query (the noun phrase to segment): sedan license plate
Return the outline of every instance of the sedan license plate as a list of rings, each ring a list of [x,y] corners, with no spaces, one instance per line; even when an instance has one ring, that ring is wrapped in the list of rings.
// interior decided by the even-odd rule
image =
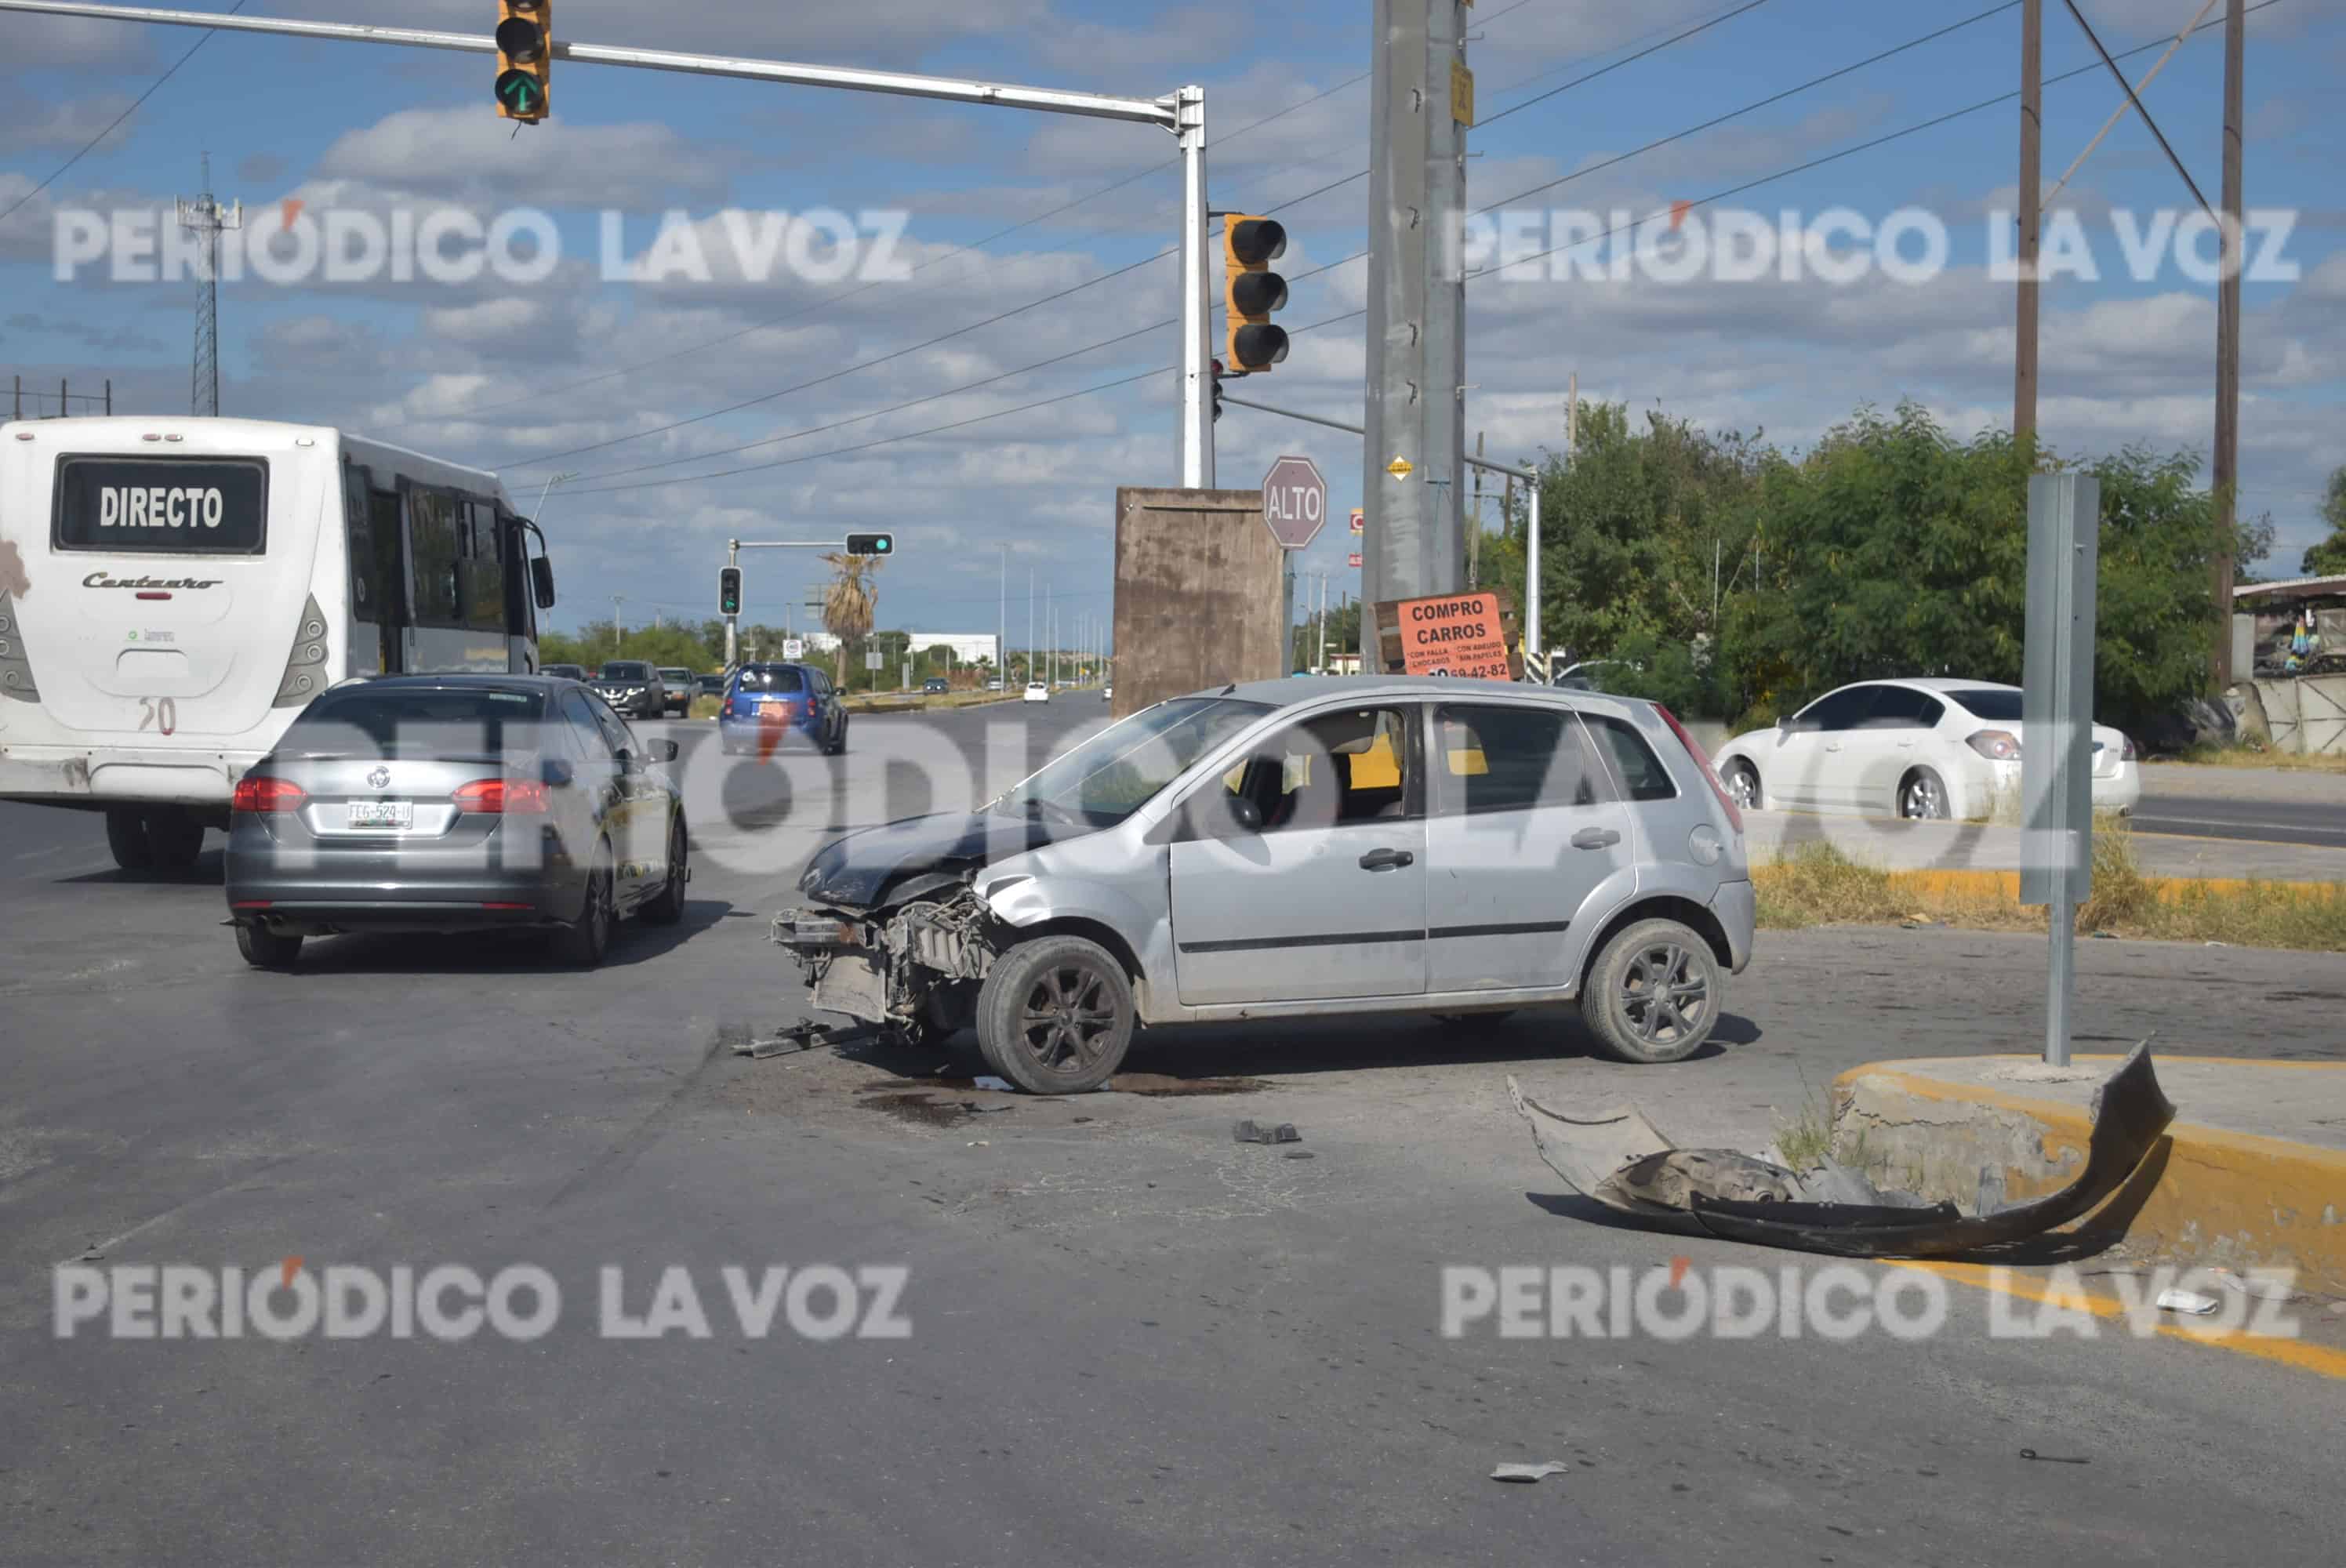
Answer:
[[[371,800],[348,802],[348,826],[352,829],[389,829],[404,830],[412,828],[413,820],[413,804],[408,801]]]

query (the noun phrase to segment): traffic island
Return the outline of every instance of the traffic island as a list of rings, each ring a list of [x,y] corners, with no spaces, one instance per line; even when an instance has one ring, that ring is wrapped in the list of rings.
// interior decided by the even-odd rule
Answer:
[[[2192,1268],[2296,1268],[2300,1290],[2346,1298],[2346,1064],[2160,1056],[2159,1080],[2178,1114],[2132,1181],[2082,1222],[2079,1229],[2121,1245],[2126,1257]],[[2093,1123],[2092,1095],[2122,1058],[2097,1054],[2056,1070],[2032,1057],[1997,1056],[1890,1061],[1854,1068],[1837,1078],[1831,1092],[1833,1154],[1885,1186],[1965,1208],[2035,1198],[2070,1184],[2084,1165]]]

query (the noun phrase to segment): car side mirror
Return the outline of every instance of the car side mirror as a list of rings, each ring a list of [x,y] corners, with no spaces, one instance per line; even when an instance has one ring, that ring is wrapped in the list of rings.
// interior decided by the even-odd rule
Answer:
[[[544,556],[531,558],[528,564],[536,605],[541,610],[550,610],[556,606],[556,596],[554,573],[550,560]]]
[[[662,739],[646,743],[649,760],[664,763],[675,762],[679,755],[679,744],[673,740]]]
[[[1262,830],[1263,817],[1258,805],[1250,799],[1234,796],[1229,799],[1226,813],[1229,824],[1239,832],[1257,833]]]
[[[639,769],[640,764],[635,753],[630,748],[621,748],[615,751],[615,759],[622,772],[633,772]]]
[[[567,788],[575,781],[575,770],[567,760],[556,758],[546,758],[542,763],[541,773],[542,781],[550,788]]]

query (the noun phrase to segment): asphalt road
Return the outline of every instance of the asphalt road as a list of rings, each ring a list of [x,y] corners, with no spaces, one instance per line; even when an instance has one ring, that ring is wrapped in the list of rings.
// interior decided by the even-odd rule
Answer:
[[[1890,1054],[2030,1048],[2041,1026],[2042,951],[2025,941],[1940,932],[1766,934],[1714,1051],[1668,1070],[1597,1064],[1568,1013],[1460,1032],[1415,1023],[1168,1031],[1142,1041],[1118,1093],[1047,1103],[968,1088],[949,1052],[737,1059],[726,1042],[797,1015],[795,977],[764,940],[805,855],[831,829],[952,801],[912,760],[938,747],[990,786],[1099,714],[1083,702],[857,721],[848,759],[780,770],[687,767],[699,869],[681,927],[625,930],[597,972],[550,970],[527,942],[362,937],[312,944],[291,976],[245,970],[221,920],[217,850],[187,879],[131,879],[111,869],[95,818],[0,806],[0,1555],[6,1562],[1118,1563],[2331,1562],[2346,1517],[2337,1482],[2337,1384],[2173,1339],[1994,1339],[1970,1294],[1934,1339],[1513,1339],[1439,1331],[1444,1266],[1658,1268],[1689,1245],[1593,1222],[1565,1199],[1504,1102],[1506,1073],[1547,1095],[1637,1100],[1678,1137],[1760,1139],[1846,1065]],[[560,1287],[560,1319],[546,1337],[130,1339],[55,1332],[56,1264],[120,1265],[543,1268]],[[2158,1026],[2162,1050],[2337,1056],[2346,959],[2099,942],[2081,946],[2080,1030],[2118,1044]],[[744,1333],[722,1270],[905,1268],[897,1339]],[[646,1318],[669,1267],[684,1268],[710,1329],[653,1339],[604,1339],[606,1270],[624,1318]],[[1775,1270],[1814,1261],[1716,1243],[1695,1261]],[[1294,1149],[1235,1145],[1239,1116],[1299,1125]],[[1491,1482],[1494,1462],[1556,1459],[1572,1468],[1534,1487]]]
[[[2346,848],[2346,780],[2341,780],[2341,802],[2251,800],[2217,796],[2163,795],[2144,799],[2132,822],[2136,831],[2267,843]]]

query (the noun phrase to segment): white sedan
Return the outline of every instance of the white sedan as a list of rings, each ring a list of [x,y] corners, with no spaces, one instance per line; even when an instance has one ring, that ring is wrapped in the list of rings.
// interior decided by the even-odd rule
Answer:
[[[1730,795],[1744,808],[1955,820],[2016,819],[2021,805],[2022,688],[1988,682],[1935,678],[1860,683],[1829,693],[1776,728],[1740,735],[1721,748],[1713,760]],[[2096,809],[2131,814],[2140,798],[2141,779],[2135,746],[2127,735],[2097,724],[2092,728],[2092,795]]]
[[[1029,682],[1025,689],[1023,700],[1031,703],[1035,702],[1049,703],[1051,697],[1051,689],[1047,683],[1038,681]]]

